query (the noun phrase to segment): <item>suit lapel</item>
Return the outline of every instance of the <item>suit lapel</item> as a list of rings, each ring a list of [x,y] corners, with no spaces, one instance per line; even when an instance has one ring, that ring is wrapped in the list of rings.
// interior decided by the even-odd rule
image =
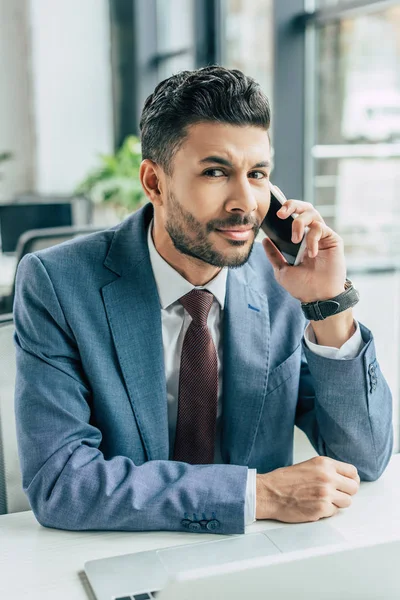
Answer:
[[[103,298],[117,355],[134,413],[142,438],[148,460],[168,459],[169,448],[168,435],[167,398],[163,352],[160,303],[150,261],[147,244],[147,227],[152,215],[151,207],[147,207],[126,220],[116,232],[104,265],[120,276],[102,288]]]
[[[269,314],[267,297],[257,290],[255,274],[248,264],[242,269],[229,271],[227,283],[227,292],[224,312],[223,343],[223,406],[221,451],[224,462],[239,465],[247,465],[249,460],[264,403],[268,376],[269,352]]]

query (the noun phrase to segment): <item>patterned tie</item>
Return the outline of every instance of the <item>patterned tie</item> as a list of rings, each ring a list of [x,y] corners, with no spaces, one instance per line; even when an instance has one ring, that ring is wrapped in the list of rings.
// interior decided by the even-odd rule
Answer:
[[[204,290],[194,289],[179,300],[192,318],[184,338],[181,357],[179,384],[178,415],[173,460],[195,464],[212,464],[214,460],[214,450],[216,431],[218,388],[218,366],[216,349],[207,325],[207,319],[213,300],[213,294]]]

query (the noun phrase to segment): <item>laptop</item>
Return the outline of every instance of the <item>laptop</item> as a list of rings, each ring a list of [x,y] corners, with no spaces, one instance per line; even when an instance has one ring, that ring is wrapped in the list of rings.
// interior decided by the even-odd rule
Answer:
[[[296,524],[274,528],[255,533],[189,544],[90,561],[85,564],[85,572],[97,600],[151,600],[160,596],[160,591],[166,588],[168,581],[174,580],[182,574],[191,572],[200,567],[207,573],[211,569],[219,569],[232,563],[238,564],[292,554],[299,550],[314,549],[341,544],[347,541],[334,527],[325,521],[319,521],[314,523]]]
[[[400,554],[400,540],[352,546],[349,545],[295,552],[274,557],[253,559],[210,568],[186,572],[176,575],[159,594],[158,600],[249,600],[262,598],[266,600],[400,600],[400,579],[398,571],[398,565]]]

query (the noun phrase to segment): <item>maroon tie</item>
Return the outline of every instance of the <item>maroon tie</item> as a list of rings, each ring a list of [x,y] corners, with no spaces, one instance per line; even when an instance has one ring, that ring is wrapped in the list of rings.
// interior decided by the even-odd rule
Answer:
[[[207,319],[214,297],[209,291],[194,289],[179,300],[192,318],[183,342],[181,358],[179,384],[178,415],[173,460],[195,464],[212,464],[214,460],[214,451],[216,428],[218,389],[218,366],[216,349],[207,325]]]

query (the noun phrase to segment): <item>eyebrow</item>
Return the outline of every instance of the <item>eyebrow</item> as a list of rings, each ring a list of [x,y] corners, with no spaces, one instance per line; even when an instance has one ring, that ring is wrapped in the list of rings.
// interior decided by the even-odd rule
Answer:
[[[209,163],[219,164],[224,166],[231,167],[231,169],[234,165],[228,160],[224,158],[217,156],[208,156],[200,160],[200,164]],[[262,161],[254,165],[250,168],[269,168],[271,165],[269,161]]]

